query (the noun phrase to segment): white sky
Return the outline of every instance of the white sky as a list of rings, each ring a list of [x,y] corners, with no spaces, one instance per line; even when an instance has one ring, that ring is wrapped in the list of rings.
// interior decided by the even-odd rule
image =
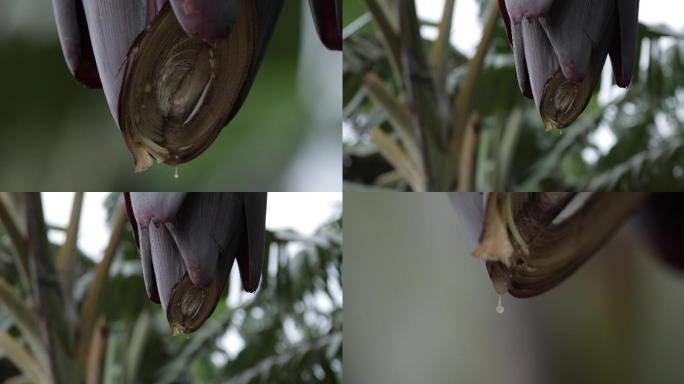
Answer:
[[[85,193],[82,211],[78,243],[78,247],[88,256],[96,260],[100,259],[105,248],[109,237],[109,231],[106,225],[106,213],[103,204],[108,193]],[[63,192],[57,193],[51,192],[41,194],[44,208],[44,214],[47,223],[55,226],[64,227],[68,225],[74,193],[72,192]],[[54,242],[62,242],[65,236],[63,232],[53,230],[48,232],[50,240]]]
[[[313,234],[316,228],[334,216],[341,210],[342,193],[269,193],[266,223],[267,228],[272,230],[290,228],[305,235]],[[109,230],[106,225],[106,214],[103,204],[108,193],[93,193],[85,193],[78,243],[79,248],[88,256],[97,261],[101,258],[109,237]],[[55,193],[42,193],[46,222],[55,226],[64,227],[68,224],[74,192]],[[52,241],[59,242],[64,240],[64,234],[60,231],[50,231],[49,236]]]

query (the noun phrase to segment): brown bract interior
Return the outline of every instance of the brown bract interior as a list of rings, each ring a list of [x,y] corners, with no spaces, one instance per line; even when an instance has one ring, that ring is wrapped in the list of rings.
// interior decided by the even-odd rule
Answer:
[[[134,157],[137,172],[150,168],[155,158],[158,162],[174,165],[188,161],[200,154],[215,138],[230,116],[246,79],[256,51],[258,23],[254,0],[242,0],[240,14],[232,32],[225,39],[207,40],[185,34],[168,4],[141,36],[130,53],[123,89],[123,98],[120,105],[120,118],[125,140]]]
[[[507,292],[516,297],[526,297],[538,295],[556,286],[571,274],[600,248],[620,227],[634,209],[642,202],[646,195],[642,193],[608,193],[594,194],[583,200],[581,205],[575,208],[562,220],[554,221],[563,210],[572,204],[571,200],[578,197],[572,193],[560,193],[514,194],[510,193],[498,198],[503,199],[511,199],[511,215],[506,215],[504,211],[498,210],[499,220],[506,223],[507,230],[500,229],[498,236],[506,240],[506,247],[513,250],[508,258],[486,259],[488,271],[498,293]],[[491,250],[490,254],[498,254],[502,250]],[[485,233],[493,231],[493,228],[484,228]],[[491,226],[491,220],[487,220],[484,225]],[[518,236],[512,234],[513,230],[518,231]]]
[[[593,90],[593,74],[590,67],[584,80],[578,83],[573,82],[566,80],[560,68],[546,85],[542,99],[540,109],[543,122],[547,131],[553,129],[566,127],[573,123],[583,111],[592,96]]]
[[[222,294],[224,281],[226,277],[226,273],[222,273],[218,270],[210,286],[205,289],[195,286],[186,273],[182,279],[173,289],[169,301],[167,312],[167,319],[174,335],[181,333],[191,333],[198,329],[206,320],[210,316]]]

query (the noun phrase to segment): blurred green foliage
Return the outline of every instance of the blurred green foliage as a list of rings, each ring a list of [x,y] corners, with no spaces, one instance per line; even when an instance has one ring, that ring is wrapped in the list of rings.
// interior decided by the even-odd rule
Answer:
[[[340,54],[327,51],[315,35],[307,1],[286,1],[259,73],[248,98],[237,117],[225,128],[210,148],[195,160],[180,166],[180,179],[173,179],[174,168],[158,165],[143,174],[134,174],[132,159],[108,109],[103,92],[82,87],[70,74],[63,59],[49,2],[42,0],[0,3],[0,58],[0,80],[3,90],[0,103],[0,186],[5,190],[261,190],[338,190],[340,182],[316,178],[304,179],[296,174],[332,173],[331,165],[340,170],[339,138],[340,112],[339,97],[321,97],[318,103],[309,103],[305,93],[314,88],[326,95],[330,92],[339,93],[339,66],[328,64],[341,61]],[[317,83],[313,74],[306,76],[299,67],[302,62],[321,62],[315,69],[331,82],[329,88]]]

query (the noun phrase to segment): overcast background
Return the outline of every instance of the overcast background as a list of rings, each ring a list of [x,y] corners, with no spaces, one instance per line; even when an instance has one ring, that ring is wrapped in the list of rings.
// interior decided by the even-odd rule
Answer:
[[[634,219],[572,276],[555,289],[534,298],[516,299],[507,295],[503,297],[504,314],[496,314],[497,295],[482,263],[471,255],[472,248],[463,226],[444,193],[345,193],[344,219],[345,223],[344,262],[345,309],[344,364],[345,380],[350,383],[504,383],[512,384],[559,383],[681,383],[684,371],[681,358],[684,354],[684,275],[659,261],[642,241],[643,227]]]

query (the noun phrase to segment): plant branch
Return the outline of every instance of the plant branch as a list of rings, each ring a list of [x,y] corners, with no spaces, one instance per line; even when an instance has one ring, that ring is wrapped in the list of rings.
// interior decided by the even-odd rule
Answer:
[[[439,98],[425,54],[414,2],[410,1],[398,1],[400,28],[401,53],[404,81],[406,87],[408,98],[415,120],[414,124],[421,139],[424,166],[426,175],[427,189],[434,190],[449,190],[452,179],[451,162],[447,153],[446,137],[448,114],[445,101]]]
[[[6,308],[12,320],[28,343],[40,366],[46,371],[49,369],[48,356],[41,339],[40,330],[38,326],[39,320],[35,313],[24,303],[16,292],[4,279],[0,277],[0,304]]]
[[[57,267],[60,274],[61,282],[64,292],[72,292],[73,282],[75,279],[75,257],[76,245],[78,237],[84,192],[76,192],[73,199],[70,218],[68,226],[65,231],[66,238],[59,252],[57,260]],[[65,310],[70,318],[76,318],[76,307],[72,295],[69,294],[65,296]]]
[[[90,352],[86,359],[85,378],[85,384],[97,384],[102,382],[102,376],[104,358],[107,345],[107,323],[105,317],[101,316],[96,323],[94,331],[90,339]],[[128,382],[134,382],[133,380]]]
[[[73,329],[64,311],[65,303],[64,295],[59,280],[53,258],[50,251],[47,238],[47,232],[44,220],[40,193],[25,193],[26,213],[26,218],[28,234],[28,251],[33,290],[36,300],[37,308],[43,332],[43,339],[47,347],[50,363],[50,369],[53,381],[57,383],[71,383],[80,381],[80,371],[75,368],[75,362],[73,358],[74,344]]]
[[[382,83],[378,76],[373,73],[368,73],[364,78],[364,87],[372,101],[382,109],[401,141],[409,156],[418,169],[422,171],[422,157],[419,146],[416,141],[415,130],[412,124],[412,118],[408,110]]]
[[[45,372],[41,368],[37,361],[33,357],[22,345],[6,332],[0,332],[0,349],[2,349],[11,362],[32,382],[42,384],[46,384],[50,382]]]
[[[380,0],[364,0],[366,6],[374,20],[382,38],[383,43],[388,54],[389,62],[396,79],[399,84],[404,79],[401,75],[403,72],[400,51],[400,43],[396,25],[393,25],[393,21],[390,15],[390,9]]]
[[[376,126],[371,132],[371,141],[378,149],[380,153],[402,176],[409,184],[415,192],[424,191],[425,182],[421,174],[404,150],[387,134]]]
[[[109,271],[120,243],[125,226],[128,221],[125,209],[122,205],[117,211],[107,247],[102,260],[96,267],[95,275],[84,300],[81,308],[79,330],[79,335],[78,356],[83,362],[88,355],[89,343],[89,339],[93,332],[103,290],[106,282],[109,276]]]
[[[462,147],[463,137],[465,133],[465,127],[470,112],[473,96],[479,75],[482,69],[485,57],[491,43],[499,18],[499,13],[497,4],[494,0],[489,7],[485,21],[481,40],[474,56],[469,62],[465,77],[456,96],[452,109],[453,116],[452,120],[451,141],[451,151],[455,161],[458,161],[459,153]]]
[[[498,149],[496,158],[497,162],[496,169],[496,190],[507,190],[508,179],[510,176],[510,170],[513,164],[515,156],[515,149],[523,126],[522,122],[523,112],[519,106],[515,106],[511,112],[501,134],[501,140]]]
[[[479,124],[480,124],[479,115],[475,112],[473,112],[467,125],[464,137],[463,146],[462,150],[460,152],[458,184],[457,190],[460,192],[471,191],[473,190],[473,182],[475,162],[477,151]]]
[[[148,336],[150,333],[150,315],[148,311],[143,311],[138,318],[133,326],[131,337],[131,341],[127,348],[126,361],[126,372],[127,382],[133,383],[138,376],[139,369],[144,359],[143,353],[145,348]]]
[[[65,280],[70,280],[73,272],[72,267],[74,251],[76,247],[78,236],[84,193],[82,192],[76,192],[73,200],[69,224],[66,230],[66,238],[62,246],[58,255],[58,269],[62,274],[66,274]]]
[[[435,84],[445,84],[446,74],[446,64],[447,64],[449,41],[451,33],[453,21],[453,16],[455,4],[455,0],[445,0],[444,9],[441,21],[439,27],[439,34],[437,40],[435,41],[431,55],[431,61],[433,68],[435,80]]]
[[[11,201],[8,194],[5,191],[0,194],[0,222],[2,224],[12,243],[16,253],[12,255],[21,280],[28,290],[30,287],[28,272],[29,271],[25,236],[23,235],[19,225],[10,208]]]

